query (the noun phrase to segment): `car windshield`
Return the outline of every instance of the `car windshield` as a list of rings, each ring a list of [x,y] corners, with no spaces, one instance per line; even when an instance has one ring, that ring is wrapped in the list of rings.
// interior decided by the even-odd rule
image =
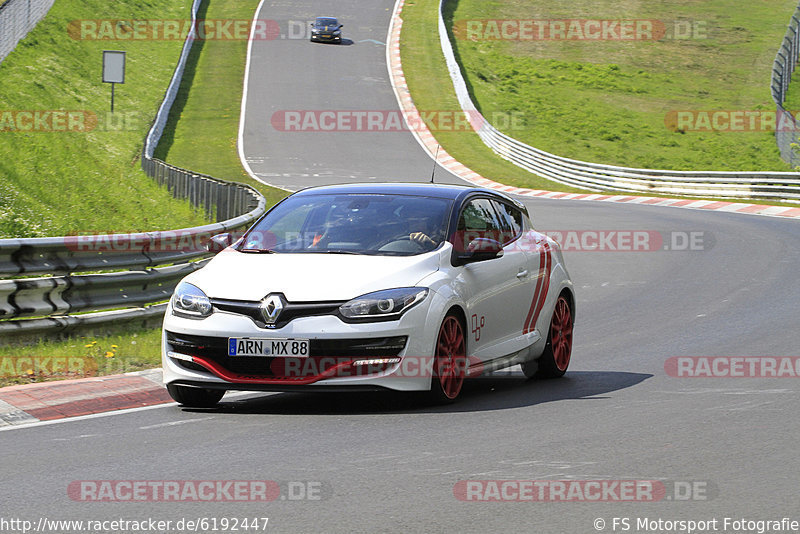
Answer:
[[[268,213],[247,232],[237,249],[243,252],[326,253],[406,256],[427,252],[436,248],[445,240],[452,200],[411,195],[363,194],[305,194],[287,198]]]
[[[321,19],[316,19],[316,25],[319,26],[338,26],[337,19],[333,18],[319,18]]]

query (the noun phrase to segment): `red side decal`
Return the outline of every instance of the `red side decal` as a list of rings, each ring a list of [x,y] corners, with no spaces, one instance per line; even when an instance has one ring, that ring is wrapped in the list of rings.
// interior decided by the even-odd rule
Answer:
[[[535,309],[542,283],[541,271],[544,268],[545,262],[544,254],[540,253],[540,264],[539,269],[536,274],[537,278],[537,281],[533,297],[523,328],[523,334],[527,334],[530,330],[529,328]]]
[[[526,334],[534,330],[537,320],[545,301],[548,292],[550,275],[552,264],[551,251],[549,245],[545,243],[542,248],[540,254],[540,267],[537,273],[537,282],[530,308],[525,323],[522,334]]]
[[[552,267],[552,260],[551,251],[549,245],[545,245],[545,248],[543,252],[546,258],[546,262],[545,271],[542,282],[542,290],[540,291],[539,300],[531,323],[529,326],[529,331],[533,331],[536,327],[536,323],[543,307],[548,293],[550,281],[550,275]]]

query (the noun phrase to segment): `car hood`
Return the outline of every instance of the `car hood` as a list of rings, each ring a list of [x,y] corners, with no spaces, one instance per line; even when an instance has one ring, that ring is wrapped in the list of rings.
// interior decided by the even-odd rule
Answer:
[[[439,269],[440,251],[413,256],[376,256],[329,254],[287,253],[259,254],[238,252],[229,248],[218,254],[203,268],[188,276],[185,281],[200,288],[211,298],[258,301],[270,293],[283,293],[289,302],[346,301],[366,293],[383,289],[414,286],[424,277]]]

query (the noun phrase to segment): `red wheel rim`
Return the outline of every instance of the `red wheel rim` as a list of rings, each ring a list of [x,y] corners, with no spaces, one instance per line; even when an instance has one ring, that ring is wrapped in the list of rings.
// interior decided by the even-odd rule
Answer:
[[[436,370],[443,392],[447,398],[454,399],[459,393],[462,387],[466,369],[465,340],[461,324],[454,316],[447,316],[441,327],[437,343],[436,354]]]
[[[555,364],[559,371],[566,371],[570,360],[572,343],[572,333],[573,329],[571,311],[566,299],[562,296],[557,301],[551,322],[550,331],[551,345]]]

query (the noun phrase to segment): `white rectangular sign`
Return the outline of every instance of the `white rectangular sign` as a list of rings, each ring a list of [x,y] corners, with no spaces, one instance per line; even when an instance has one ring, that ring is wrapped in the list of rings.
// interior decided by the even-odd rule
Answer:
[[[124,83],[125,73],[125,51],[103,51],[103,83]]]

